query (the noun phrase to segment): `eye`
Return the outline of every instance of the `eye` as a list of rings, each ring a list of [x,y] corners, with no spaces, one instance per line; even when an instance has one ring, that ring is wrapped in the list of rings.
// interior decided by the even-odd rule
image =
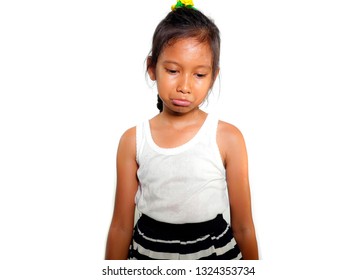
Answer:
[[[203,78],[207,76],[207,74],[204,74],[198,73],[195,75],[199,78]]]
[[[166,72],[170,74],[175,74],[179,71],[172,69],[166,68]]]

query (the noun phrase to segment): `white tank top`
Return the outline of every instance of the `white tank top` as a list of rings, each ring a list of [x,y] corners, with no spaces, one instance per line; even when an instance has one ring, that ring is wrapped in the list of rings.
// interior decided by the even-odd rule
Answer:
[[[159,221],[176,224],[202,222],[212,219],[223,212],[228,206],[228,202],[225,171],[216,140],[218,119],[209,114],[199,131],[189,142],[174,148],[162,148],[156,145],[152,138],[149,121],[144,122],[136,127],[137,162],[139,167],[137,173],[139,185],[135,200],[139,212]]]

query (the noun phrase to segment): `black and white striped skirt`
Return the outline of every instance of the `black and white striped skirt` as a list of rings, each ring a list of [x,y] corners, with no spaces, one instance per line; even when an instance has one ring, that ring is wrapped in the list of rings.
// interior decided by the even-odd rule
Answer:
[[[203,260],[218,259],[222,260],[237,259],[241,259],[242,255],[238,246],[233,236],[231,228],[220,213],[215,219],[206,222],[186,224],[171,224],[157,221],[145,215],[142,215],[135,226],[132,241],[130,246],[128,259],[147,260],[196,260],[200,259]]]

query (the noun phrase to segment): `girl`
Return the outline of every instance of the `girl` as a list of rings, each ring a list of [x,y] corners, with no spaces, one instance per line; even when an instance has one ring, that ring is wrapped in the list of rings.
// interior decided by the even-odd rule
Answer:
[[[254,225],[252,220],[246,148],[241,132],[232,125],[221,121],[199,109],[200,104],[204,102],[219,72],[220,38],[218,29],[214,23],[194,7],[192,1],[181,0],[157,27],[153,37],[151,54],[147,59],[147,71],[151,80],[157,82],[159,114],[150,120],[128,130],[123,135],[118,146],[117,161],[117,187],[114,212],[107,240],[106,259],[258,259],[258,253]],[[221,214],[230,206],[231,224],[227,223]],[[134,216],[135,204],[141,215],[134,228]]]

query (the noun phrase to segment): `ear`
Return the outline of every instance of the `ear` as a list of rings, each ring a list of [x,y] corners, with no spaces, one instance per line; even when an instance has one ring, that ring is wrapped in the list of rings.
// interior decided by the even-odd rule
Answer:
[[[156,70],[154,66],[151,65],[152,59],[151,55],[150,57],[149,55],[147,58],[147,71],[151,80],[154,81],[156,81],[156,75],[155,70]]]

